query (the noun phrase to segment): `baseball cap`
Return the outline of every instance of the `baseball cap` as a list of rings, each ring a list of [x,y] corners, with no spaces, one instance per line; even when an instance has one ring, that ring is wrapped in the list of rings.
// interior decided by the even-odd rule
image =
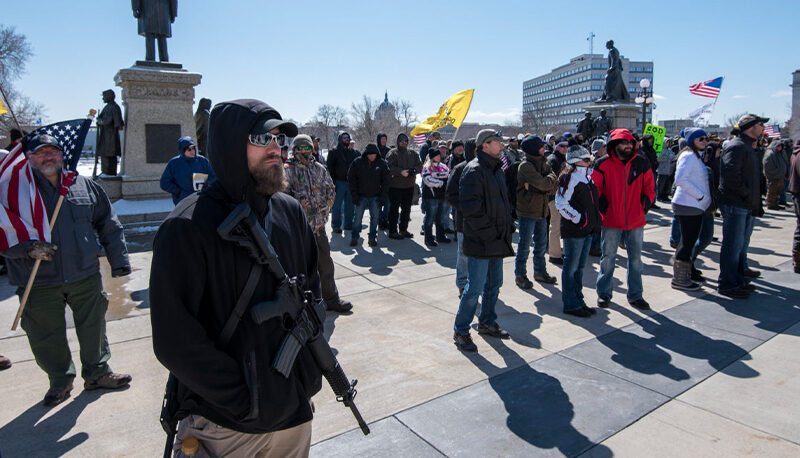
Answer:
[[[33,137],[27,144],[25,150],[26,153],[34,152],[43,147],[47,146],[51,146],[55,147],[63,153],[63,148],[59,141],[53,136],[48,134],[40,134]]]
[[[437,147],[447,147],[447,141],[441,140],[437,143]]]
[[[737,123],[738,128],[743,131],[749,128],[758,123],[765,123],[769,121],[769,118],[765,118],[754,114],[746,114],[740,117]]]
[[[497,141],[502,142],[502,138],[496,130],[490,129],[484,129],[479,131],[476,137],[476,145],[481,145],[488,142],[493,141]]]
[[[294,137],[298,135],[298,129],[296,125],[291,122],[282,120],[281,118],[270,118],[266,119],[260,119],[251,130],[250,134],[255,135],[259,135],[267,133],[274,129],[279,129],[279,132],[289,137]]]

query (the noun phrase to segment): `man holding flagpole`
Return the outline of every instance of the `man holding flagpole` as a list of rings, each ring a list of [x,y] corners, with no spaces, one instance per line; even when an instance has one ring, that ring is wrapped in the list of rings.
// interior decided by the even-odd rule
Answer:
[[[34,278],[28,299],[21,307],[22,326],[26,333],[36,362],[48,375],[50,387],[43,400],[44,406],[55,406],[69,397],[76,373],[67,340],[64,310],[65,304],[71,308],[80,347],[81,371],[85,390],[121,388],[131,382],[131,375],[113,373],[108,364],[110,350],[106,336],[105,321],[108,300],[102,286],[98,257],[102,244],[112,270],[112,276],[129,275],[131,271],[122,228],[103,189],[92,181],[68,171],[74,169],[86,129],[61,123],[40,130],[22,146],[25,154],[23,158],[18,147],[0,165],[0,197],[4,211],[0,213],[0,249],[8,261],[9,283],[18,287],[17,293],[21,296],[33,272]],[[47,230],[48,220],[54,220],[51,229]],[[40,263],[40,267],[36,273],[33,265]],[[57,212],[59,201],[64,201]]]

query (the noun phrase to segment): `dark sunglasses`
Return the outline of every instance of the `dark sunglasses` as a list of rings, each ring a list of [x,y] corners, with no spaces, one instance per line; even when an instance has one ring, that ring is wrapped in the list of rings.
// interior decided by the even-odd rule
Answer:
[[[708,141],[708,137],[704,136],[698,138],[695,140],[702,141]]]
[[[635,141],[633,140],[620,140],[619,143],[621,144],[625,144],[630,145],[635,144]]]
[[[295,147],[295,150],[298,151],[308,151],[312,150],[312,147],[307,145],[303,145],[305,146],[299,146]]]
[[[282,145],[285,141],[286,137],[284,134],[278,134],[276,135],[268,132],[263,134],[251,134],[248,139],[250,143],[256,146],[267,146],[274,140],[278,145]]]
[[[346,135],[345,135],[340,138],[343,140],[350,140],[350,136]]]

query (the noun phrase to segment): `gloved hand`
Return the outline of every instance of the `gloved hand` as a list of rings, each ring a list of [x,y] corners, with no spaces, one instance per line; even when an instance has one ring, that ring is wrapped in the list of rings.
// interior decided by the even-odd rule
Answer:
[[[112,270],[112,277],[120,277],[129,275],[132,271],[130,265],[125,265],[127,266],[120,267]]]
[[[46,242],[35,240],[30,246],[27,251],[28,256],[33,259],[45,261],[52,261],[53,256],[58,248],[56,245]]]

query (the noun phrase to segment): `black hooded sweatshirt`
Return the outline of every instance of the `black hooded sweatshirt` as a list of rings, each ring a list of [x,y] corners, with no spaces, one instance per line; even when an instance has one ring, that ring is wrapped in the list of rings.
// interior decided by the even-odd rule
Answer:
[[[337,137],[337,147],[329,152],[327,158],[327,167],[331,176],[334,181],[347,181],[347,175],[349,168],[352,163],[360,154],[354,149],[344,145],[342,141],[342,136],[346,134],[349,135],[346,131],[341,131]]]
[[[264,227],[267,217],[271,222],[271,242],[288,276],[305,275],[307,288],[320,295],[315,239],[300,205],[294,198],[282,193],[269,196],[257,192],[247,165],[246,152],[247,134],[260,118],[280,118],[277,111],[260,101],[247,99],[221,103],[211,112],[208,143],[210,160],[218,179],[201,192],[182,200],[160,227],[154,241],[150,280],[150,303],[153,346],[156,357],[179,380],[178,397],[179,415],[198,414],[221,426],[245,433],[263,433],[286,429],[311,420],[310,398],[321,389],[321,374],[308,350],[301,349],[289,377],[285,378],[272,369],[271,364],[285,335],[278,317],[257,325],[246,310],[228,344],[220,347],[217,340],[243,289],[254,262],[245,249],[222,239],[216,229],[239,202],[247,201]],[[265,267],[249,304],[274,299],[278,281]]]
[[[381,158],[385,159],[390,149],[388,146],[384,146],[381,145],[381,138],[387,138],[387,145],[388,145],[388,137],[385,133],[381,132],[377,135],[376,142],[376,144],[378,147],[380,154]]]

